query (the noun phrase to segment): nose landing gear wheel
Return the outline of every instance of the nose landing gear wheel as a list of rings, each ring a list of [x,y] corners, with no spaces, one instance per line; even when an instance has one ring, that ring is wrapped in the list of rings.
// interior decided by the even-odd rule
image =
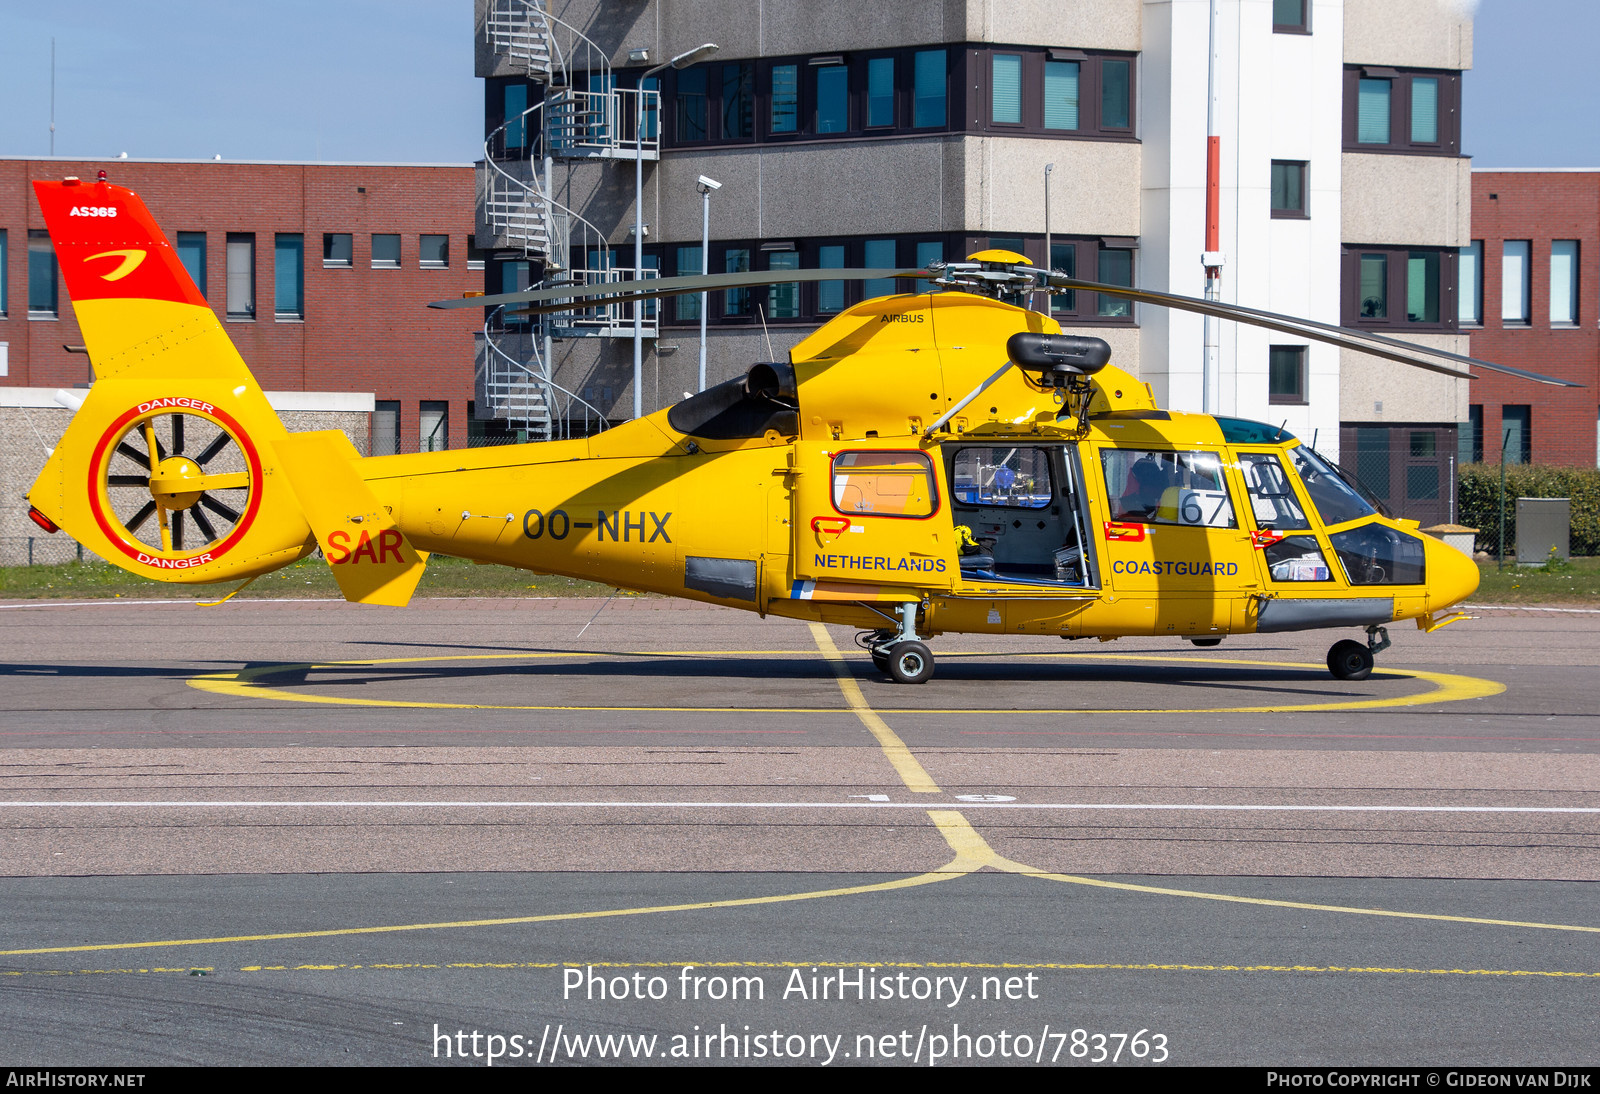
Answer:
[[[903,641],[892,646],[887,653],[887,671],[897,683],[920,684],[931,678],[934,668],[934,660],[927,646],[919,641]]]
[[[886,648],[881,650],[872,650],[870,656],[874,665],[880,672],[889,673],[889,655]]]
[[[1341,640],[1332,646],[1327,656],[1327,664],[1330,672],[1336,679],[1357,681],[1366,679],[1371,673],[1374,666],[1374,655],[1367,645],[1352,640]]]

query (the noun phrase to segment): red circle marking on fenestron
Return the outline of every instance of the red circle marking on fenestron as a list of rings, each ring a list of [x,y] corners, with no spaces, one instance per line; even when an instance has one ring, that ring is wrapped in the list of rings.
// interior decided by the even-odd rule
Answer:
[[[248,530],[259,508],[262,478],[259,456],[244,431],[235,420],[206,400],[183,396],[162,396],[145,401],[121,415],[100,439],[91,458],[88,482],[88,501],[97,523],[110,542],[134,561],[159,572],[171,572],[171,568],[151,564],[140,559],[158,557],[185,560],[208,554],[213,561],[236,545]],[[128,542],[120,523],[108,510],[101,487],[104,469],[108,461],[107,450],[121,438],[132,420],[152,412],[187,413],[211,420],[228,431],[245,455],[251,476],[251,488],[247,508],[227,537],[217,545],[186,554],[161,554],[159,550]],[[151,405],[178,398],[186,399],[190,406],[160,407]],[[211,406],[210,411],[197,410],[193,404]]]

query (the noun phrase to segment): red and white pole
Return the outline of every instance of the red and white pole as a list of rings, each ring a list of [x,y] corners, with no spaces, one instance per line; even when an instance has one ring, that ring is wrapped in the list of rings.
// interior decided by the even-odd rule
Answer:
[[[1205,299],[1220,300],[1221,273],[1224,257],[1220,250],[1220,136],[1217,129],[1216,25],[1218,0],[1210,0],[1208,46],[1206,218],[1204,251],[1202,258],[1205,280]],[[1220,368],[1219,321],[1208,315],[1205,319],[1204,352],[1202,375],[1202,412],[1216,414],[1219,407]]]

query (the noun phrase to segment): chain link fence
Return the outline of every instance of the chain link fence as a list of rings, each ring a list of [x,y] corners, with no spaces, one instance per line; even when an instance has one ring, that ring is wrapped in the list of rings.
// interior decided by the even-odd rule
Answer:
[[[0,537],[0,566],[19,566],[52,565],[74,562],[102,561],[98,556],[87,550],[79,543],[64,533],[42,534],[35,536]]]

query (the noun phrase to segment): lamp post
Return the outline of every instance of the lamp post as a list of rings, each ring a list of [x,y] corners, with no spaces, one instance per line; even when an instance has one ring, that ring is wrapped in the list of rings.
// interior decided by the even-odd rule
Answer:
[[[697,180],[697,187],[703,198],[702,261],[702,277],[709,273],[709,203],[711,192],[721,188],[721,183],[702,174]],[[700,327],[698,390],[703,392],[706,388],[706,339],[708,292],[701,290],[699,311]]]
[[[1043,266],[1048,271],[1053,270],[1050,206],[1050,179],[1054,166],[1053,162],[1045,164],[1044,171],[1044,259]],[[1045,305],[1043,309],[1044,314],[1048,316],[1051,311],[1051,297],[1048,290],[1045,295]]]
[[[640,77],[636,97],[635,133],[636,137],[636,181],[634,240],[635,280],[643,280],[642,251],[643,229],[642,214],[642,198],[643,176],[642,144],[644,115],[644,84],[652,76],[668,68],[682,69],[716,52],[719,47],[712,43],[706,43],[645,71]],[[644,304],[642,300],[634,300],[633,366],[634,418],[642,417],[642,315]]]

